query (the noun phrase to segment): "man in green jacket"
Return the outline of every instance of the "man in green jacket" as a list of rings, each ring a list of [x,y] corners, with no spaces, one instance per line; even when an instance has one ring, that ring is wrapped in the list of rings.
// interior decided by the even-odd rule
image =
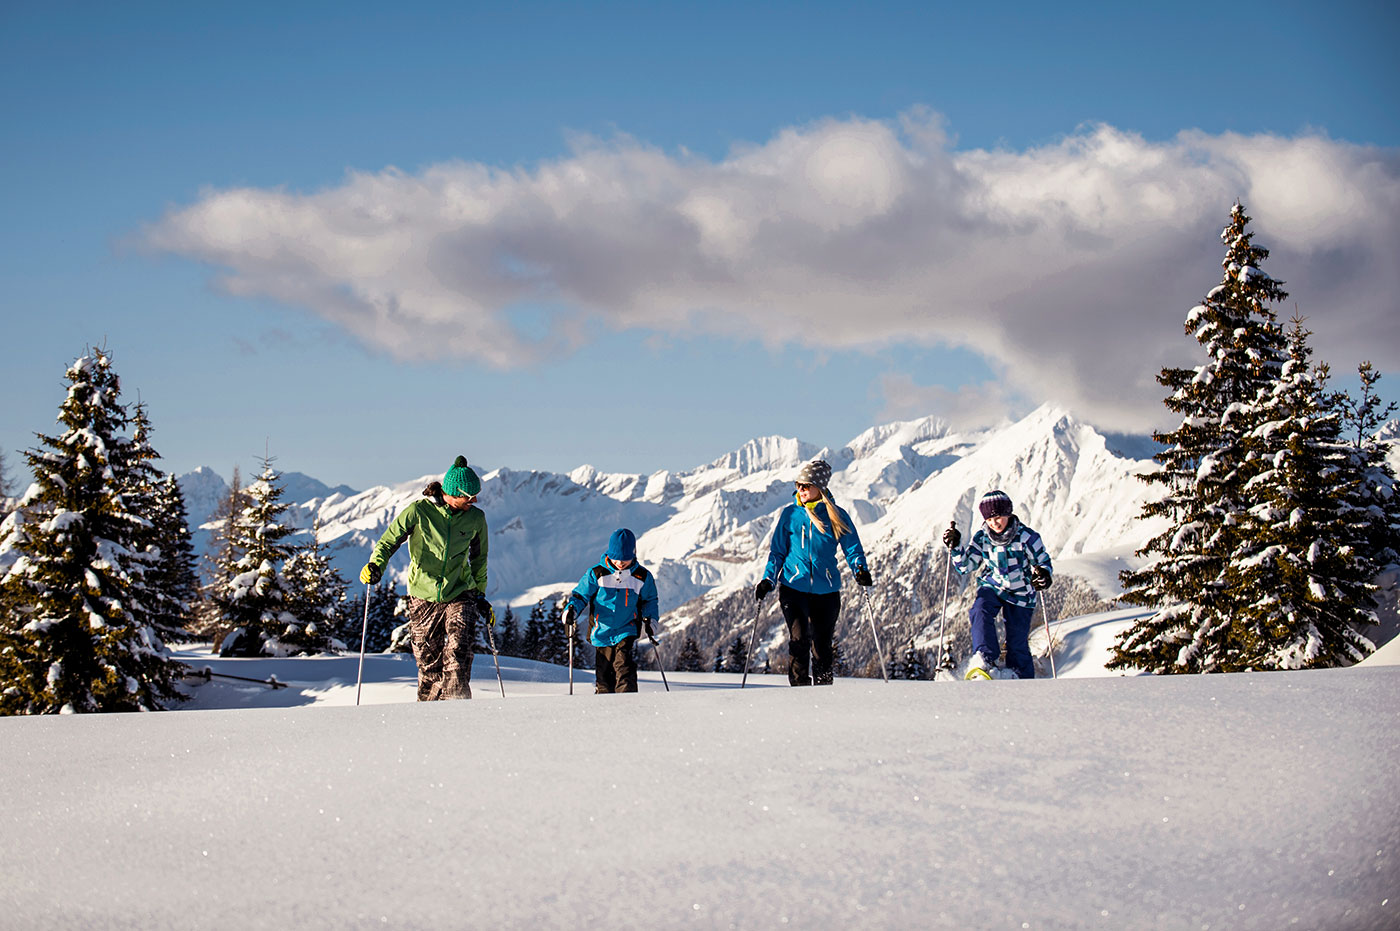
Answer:
[[[473,506],[480,491],[480,479],[460,455],[440,482],[431,483],[390,525],[372,551],[370,560],[359,576],[366,585],[377,584],[389,559],[406,540],[409,544],[408,605],[413,650],[418,669],[418,701],[471,698],[470,680],[478,617],[490,625],[495,619],[486,597],[488,537],[485,515]]]

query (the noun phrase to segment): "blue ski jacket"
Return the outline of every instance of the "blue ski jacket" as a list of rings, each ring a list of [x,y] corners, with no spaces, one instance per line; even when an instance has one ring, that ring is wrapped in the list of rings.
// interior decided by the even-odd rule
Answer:
[[[616,569],[605,555],[599,563],[585,572],[569,598],[580,618],[586,614],[589,620],[589,640],[596,647],[614,646],[627,638],[640,636],[643,620],[655,622],[659,618],[658,595],[653,575],[636,561],[624,569]]]
[[[1013,517],[1016,525],[1007,528],[1009,539],[1004,543],[997,543],[985,525],[975,533],[971,542],[951,549],[951,564],[961,575],[981,569],[977,587],[994,589],[1003,599],[1021,607],[1034,609],[1037,604],[1037,594],[1030,584],[1030,568],[1036,565],[1052,572],[1051,560],[1039,534]]]
[[[841,587],[840,569],[837,560],[838,541],[832,536],[834,529],[824,501],[812,506],[827,529],[825,533],[818,530],[807,513],[807,505],[795,502],[786,506],[777,519],[770,544],[770,554],[764,576],[798,591],[814,594],[826,594],[839,591]],[[839,543],[852,572],[869,567],[853,522],[845,510],[837,506],[837,512],[851,529],[843,535]]]

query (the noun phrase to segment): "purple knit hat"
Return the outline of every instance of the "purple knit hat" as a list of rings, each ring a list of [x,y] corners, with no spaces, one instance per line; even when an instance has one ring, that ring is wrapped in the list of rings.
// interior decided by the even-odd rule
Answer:
[[[985,494],[981,499],[978,506],[981,515],[985,520],[997,516],[1011,516],[1013,512],[1013,505],[1011,500],[1005,492],[998,490],[994,490]]]

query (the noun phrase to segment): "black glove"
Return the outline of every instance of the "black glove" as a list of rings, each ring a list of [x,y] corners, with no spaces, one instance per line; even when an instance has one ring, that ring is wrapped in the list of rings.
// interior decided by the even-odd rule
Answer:
[[[771,580],[764,578],[757,585],[755,591],[755,599],[760,602],[773,590],[774,585]]]
[[[571,600],[565,608],[562,615],[562,620],[566,628],[574,626],[577,616],[577,609]]]
[[[478,617],[485,621],[489,626],[494,627],[496,623],[496,618],[493,608],[483,593],[476,594],[476,605]]]
[[[873,580],[868,568],[862,567],[854,572],[854,577],[857,584],[863,587],[869,587],[873,585]]]
[[[1040,566],[1034,566],[1031,570],[1031,584],[1033,588],[1038,591],[1042,591],[1051,587],[1052,583],[1052,578],[1050,572]]]
[[[362,583],[369,585],[377,585],[382,577],[382,568],[372,562],[367,564],[362,570],[360,574],[360,579]]]
[[[955,524],[950,524],[949,528],[944,532],[942,539],[944,544],[950,548],[955,548],[959,546],[961,541],[961,534]]]
[[[643,618],[642,623],[645,632],[648,638],[654,641],[656,638],[655,632],[653,628],[653,621],[649,618]]]

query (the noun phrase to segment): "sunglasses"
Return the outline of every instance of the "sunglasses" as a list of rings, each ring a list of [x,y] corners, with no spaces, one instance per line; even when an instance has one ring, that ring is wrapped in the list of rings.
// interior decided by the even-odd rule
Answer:
[[[805,489],[816,487],[813,483],[806,483],[798,482],[794,484],[798,490]]]

